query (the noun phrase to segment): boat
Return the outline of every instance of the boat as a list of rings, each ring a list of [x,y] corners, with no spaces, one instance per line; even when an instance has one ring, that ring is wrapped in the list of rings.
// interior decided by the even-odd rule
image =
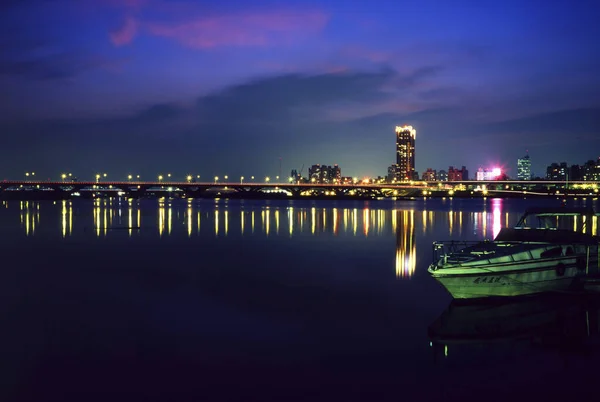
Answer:
[[[600,243],[596,235],[597,213],[591,208],[531,208],[525,211],[514,228],[502,228],[493,240],[475,241],[437,241],[433,243],[433,262],[427,270],[455,299],[472,299],[477,298],[522,296],[547,292],[569,292],[581,289],[586,278],[600,273],[598,258]]]

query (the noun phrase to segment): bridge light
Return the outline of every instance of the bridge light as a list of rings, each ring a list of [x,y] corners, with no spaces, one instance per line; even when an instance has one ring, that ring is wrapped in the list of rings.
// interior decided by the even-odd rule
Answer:
[[[187,182],[191,182],[193,177],[190,175],[188,175],[187,178]]]
[[[271,180],[270,179],[269,177],[266,177],[265,180],[267,183]]]
[[[219,179],[219,177],[217,176],[214,177],[214,181],[216,184]]]
[[[164,176],[160,175],[158,177],[159,182],[161,182],[163,179],[163,177]]]
[[[132,176],[130,173],[128,176],[128,180],[132,180]]]

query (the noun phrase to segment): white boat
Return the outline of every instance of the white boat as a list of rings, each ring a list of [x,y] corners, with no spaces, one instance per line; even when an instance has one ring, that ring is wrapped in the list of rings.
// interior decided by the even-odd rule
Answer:
[[[494,240],[476,241],[448,241],[434,242],[434,259],[428,270],[432,277],[442,284],[455,299],[466,299],[505,296],[516,296],[556,291],[568,292],[581,287],[582,279],[599,271],[598,258],[600,243],[596,233],[597,215],[592,208],[532,208],[527,210],[514,228],[502,228]]]

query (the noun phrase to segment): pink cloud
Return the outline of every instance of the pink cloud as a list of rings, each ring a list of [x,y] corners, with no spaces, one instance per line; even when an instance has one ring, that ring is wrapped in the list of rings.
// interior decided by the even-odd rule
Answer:
[[[138,23],[136,19],[129,17],[125,19],[125,20],[123,25],[118,29],[110,33],[110,39],[112,43],[116,46],[122,46],[131,43],[138,31]]]
[[[154,35],[173,39],[189,47],[205,49],[223,46],[261,46],[291,42],[303,36],[313,35],[321,31],[326,25],[329,19],[327,15],[319,11],[299,12],[276,11],[272,12],[203,17],[180,23],[147,23],[148,32]]]

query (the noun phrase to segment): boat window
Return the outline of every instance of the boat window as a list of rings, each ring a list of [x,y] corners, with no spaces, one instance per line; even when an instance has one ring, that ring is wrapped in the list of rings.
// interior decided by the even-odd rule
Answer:
[[[560,247],[557,247],[550,249],[543,252],[540,255],[541,258],[547,258],[558,257],[562,255],[562,248]]]

